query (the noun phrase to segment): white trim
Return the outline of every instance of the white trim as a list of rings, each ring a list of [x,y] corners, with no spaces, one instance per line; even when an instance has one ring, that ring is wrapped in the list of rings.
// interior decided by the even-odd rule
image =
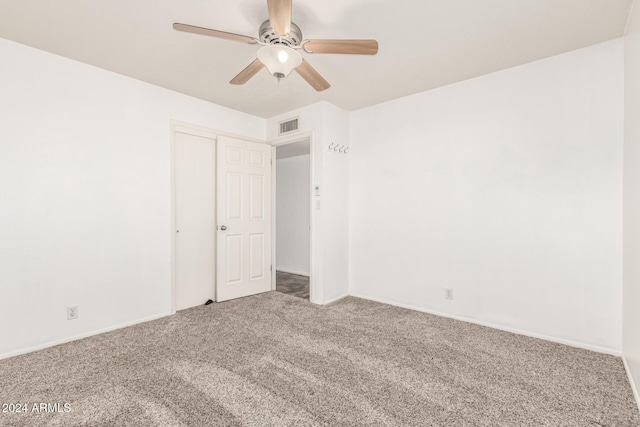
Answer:
[[[639,410],[640,410],[640,394],[638,389],[637,388],[629,366],[627,361],[624,355],[623,354],[622,358],[624,366],[634,397]]]
[[[238,134],[220,131],[219,130],[172,119],[170,121],[172,128],[178,130],[176,131],[204,137],[215,139],[219,136],[225,136],[240,139],[247,141],[265,144],[264,140],[253,138]]]
[[[171,313],[165,313],[120,324],[80,334],[48,342],[34,346],[25,348],[18,350],[0,354],[0,360],[44,349],[66,343],[116,330],[155,320],[172,315]]]
[[[305,276],[309,277],[310,275],[310,273],[309,272],[305,272],[293,269],[278,267],[277,267],[273,269],[281,272],[288,273],[292,274]]]
[[[315,215],[314,202],[314,188],[315,184],[314,179],[314,131],[307,131],[279,137],[267,143],[273,147],[272,154],[272,228],[272,289],[276,290],[276,254],[277,250],[276,245],[276,194],[277,190],[276,183],[276,148],[279,146],[304,141],[308,139],[310,147],[309,152],[309,168],[310,178],[309,182],[310,202],[309,210],[310,218],[310,261],[309,272],[303,275],[309,276],[309,288],[310,302],[317,304],[322,304],[317,301],[321,300],[322,292],[321,285],[318,284],[314,278],[316,276],[314,262],[314,235],[315,231],[314,222]],[[285,271],[295,274],[302,274],[291,271]]]
[[[288,135],[280,137],[268,142],[268,144],[275,147],[292,143],[299,142],[303,141],[310,138],[310,144],[314,143],[313,142],[313,131],[306,131],[308,132],[297,133],[294,135]]]
[[[336,302],[349,296],[349,294],[344,294],[342,295],[337,297],[320,303],[322,305],[327,305]]]
[[[176,313],[176,250],[176,235],[175,194],[175,135],[177,131],[177,125],[174,121],[170,121],[170,204],[170,259],[170,277],[171,281],[170,310],[172,314]]]
[[[276,267],[277,256],[276,249],[276,236],[277,230],[276,217],[277,195],[276,196],[277,186],[277,170],[276,147],[272,145],[271,154],[271,181],[272,185],[271,194],[272,198],[271,205],[272,209],[271,216],[272,221],[271,260],[271,272],[272,290],[275,291],[277,286]]]
[[[408,304],[394,302],[378,298],[365,296],[354,293],[350,293],[350,295],[359,298],[381,303],[435,315],[475,324],[525,336],[544,340],[574,347],[620,357],[622,356],[621,351],[608,348],[555,337],[526,331],[497,324],[478,320],[462,316],[459,316],[428,309],[418,307]]]

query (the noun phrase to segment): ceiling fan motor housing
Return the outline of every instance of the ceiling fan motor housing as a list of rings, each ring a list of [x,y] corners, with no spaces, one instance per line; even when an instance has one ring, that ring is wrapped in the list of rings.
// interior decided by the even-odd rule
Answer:
[[[289,35],[282,36],[276,33],[271,26],[270,20],[266,20],[260,27],[259,32],[259,39],[266,44],[280,44],[291,47],[299,46],[302,41],[302,34],[300,28],[295,23],[291,22]]]

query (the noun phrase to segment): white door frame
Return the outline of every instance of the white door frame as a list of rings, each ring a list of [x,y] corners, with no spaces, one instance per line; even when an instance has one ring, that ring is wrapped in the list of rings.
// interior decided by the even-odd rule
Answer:
[[[222,135],[265,144],[265,141],[236,134],[220,131],[202,126],[175,120],[170,120],[170,231],[169,229],[170,237],[171,294],[171,314],[176,314],[176,228],[175,167],[175,134],[179,132],[211,139],[217,144],[217,136]],[[274,281],[271,286],[276,286]],[[214,160],[214,169],[215,167],[215,157]]]
[[[310,144],[310,159],[309,163],[310,183],[309,189],[310,199],[309,211],[310,215],[310,245],[309,286],[310,302],[316,302],[314,290],[314,237],[314,216],[315,214],[313,206],[314,202],[313,190],[314,184],[314,144],[313,131],[308,131],[276,139],[269,142],[272,147],[272,225],[272,290],[276,290],[276,238],[277,234],[276,225],[276,191],[277,193],[276,166],[277,161],[276,154],[276,148],[280,146],[309,140]]]

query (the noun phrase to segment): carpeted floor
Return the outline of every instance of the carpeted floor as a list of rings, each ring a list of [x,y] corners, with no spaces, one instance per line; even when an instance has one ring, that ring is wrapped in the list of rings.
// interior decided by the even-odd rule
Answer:
[[[640,418],[620,359],[462,322],[349,297],[326,307],[312,305],[309,301],[275,292],[187,310],[166,318],[0,361],[0,403],[20,403],[68,403],[71,413],[0,413],[0,425],[178,426],[249,425],[366,425],[531,426],[640,425]]]

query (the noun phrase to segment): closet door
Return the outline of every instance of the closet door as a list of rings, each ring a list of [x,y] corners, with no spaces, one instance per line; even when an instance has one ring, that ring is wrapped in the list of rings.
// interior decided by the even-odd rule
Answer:
[[[176,285],[175,304],[176,311],[203,304],[210,299],[215,299],[215,155],[215,139],[185,133],[175,132],[175,216],[176,226],[175,281]]]

